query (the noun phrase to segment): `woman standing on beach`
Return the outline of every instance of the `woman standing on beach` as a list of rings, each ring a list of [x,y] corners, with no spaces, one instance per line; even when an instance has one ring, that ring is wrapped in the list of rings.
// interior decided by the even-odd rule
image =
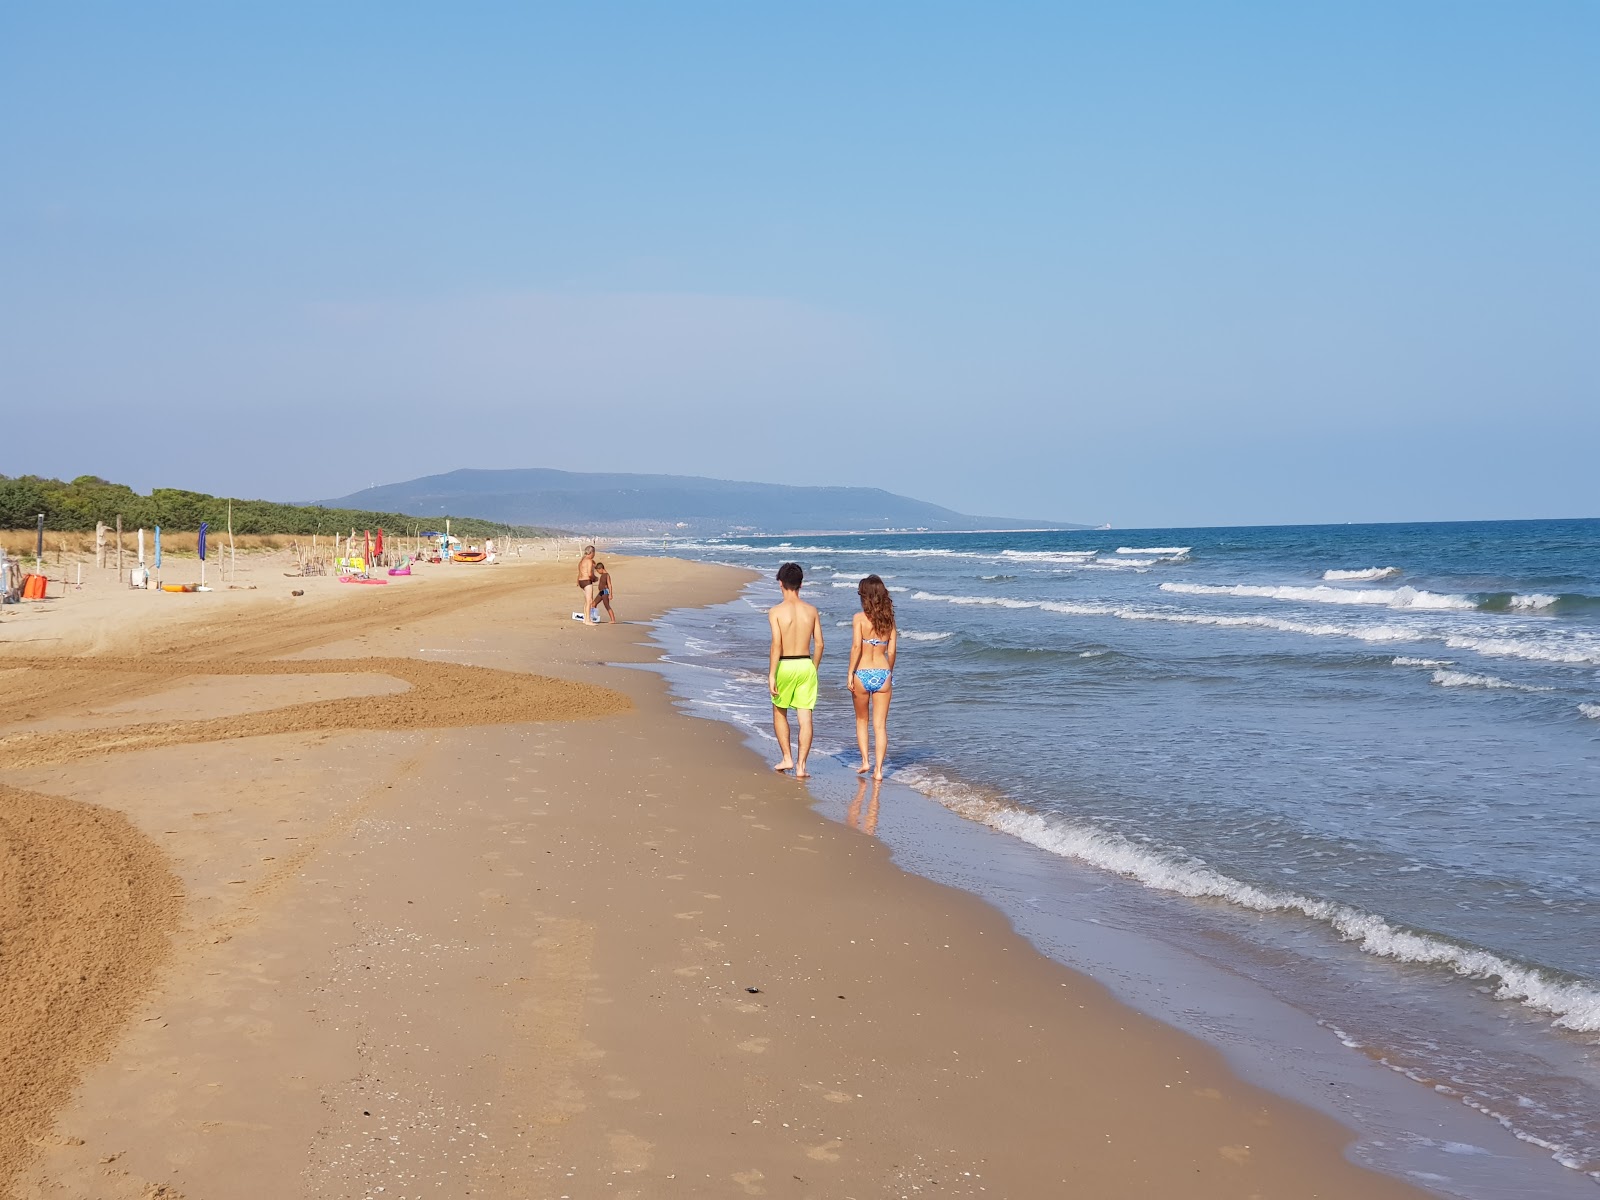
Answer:
[[[898,647],[898,636],[891,597],[882,579],[874,573],[861,580],[857,588],[862,611],[854,616],[848,682],[854,703],[857,739],[861,760],[857,773],[864,774],[871,768],[874,780],[882,780],[886,749],[886,722],[892,694],[892,675]],[[868,728],[869,712],[875,738],[875,766],[868,767]]]

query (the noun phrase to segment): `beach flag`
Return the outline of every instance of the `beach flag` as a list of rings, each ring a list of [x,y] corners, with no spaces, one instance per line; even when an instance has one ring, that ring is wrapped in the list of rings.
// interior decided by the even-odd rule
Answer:
[[[198,555],[201,562],[205,562],[207,555],[207,544],[208,522],[202,522],[199,527],[198,538]]]
[[[153,552],[155,569],[159,572],[162,565],[161,538],[161,527],[158,525],[154,527],[154,547]]]

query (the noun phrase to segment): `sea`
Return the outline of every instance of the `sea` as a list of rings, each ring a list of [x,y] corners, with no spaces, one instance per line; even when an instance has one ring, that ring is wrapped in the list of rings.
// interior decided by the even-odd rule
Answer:
[[[617,548],[746,566],[761,574],[735,602],[670,613],[654,626],[664,674],[688,711],[740,727],[758,753],[772,753],[763,610],[777,599],[776,566],[799,561],[828,638],[811,797],[821,810],[884,839],[903,866],[986,897],[1044,952],[1095,977],[1128,1003],[1214,1043],[1245,1077],[1333,1114],[1357,1132],[1353,1157],[1453,1197],[1593,1196],[1600,1181],[1600,519],[1505,522],[644,540]],[[890,723],[889,780],[875,799],[858,780],[846,667],[857,581],[874,572],[890,585],[901,635]]]

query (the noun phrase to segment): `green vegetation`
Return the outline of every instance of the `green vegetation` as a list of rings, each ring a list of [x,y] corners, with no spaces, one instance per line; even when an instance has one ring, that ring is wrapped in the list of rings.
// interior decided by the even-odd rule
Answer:
[[[32,529],[43,512],[47,531],[90,532],[100,520],[112,526],[120,514],[125,529],[161,527],[176,531],[197,529],[202,520],[208,522],[214,535],[228,528],[229,499],[180,489],[156,488],[146,497],[128,487],[91,476],[81,476],[69,482],[33,476],[8,477],[0,474],[0,529]],[[329,534],[339,530],[382,528],[393,534],[444,528],[447,514],[422,516],[233,499],[232,526],[237,534]],[[464,538],[482,538],[503,534],[530,537],[554,531],[449,515],[452,532]]]

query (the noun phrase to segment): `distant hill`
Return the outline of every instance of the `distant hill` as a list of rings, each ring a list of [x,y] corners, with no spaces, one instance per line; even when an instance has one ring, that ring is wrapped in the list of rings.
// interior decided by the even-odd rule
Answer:
[[[366,489],[325,503],[330,506],[390,509],[421,514],[469,511],[486,519],[609,534],[671,533],[697,535],[906,530],[957,530],[1085,527],[1055,520],[972,516],[875,488],[794,486],[720,480],[689,476],[583,473],[531,468],[508,470],[462,470]]]

